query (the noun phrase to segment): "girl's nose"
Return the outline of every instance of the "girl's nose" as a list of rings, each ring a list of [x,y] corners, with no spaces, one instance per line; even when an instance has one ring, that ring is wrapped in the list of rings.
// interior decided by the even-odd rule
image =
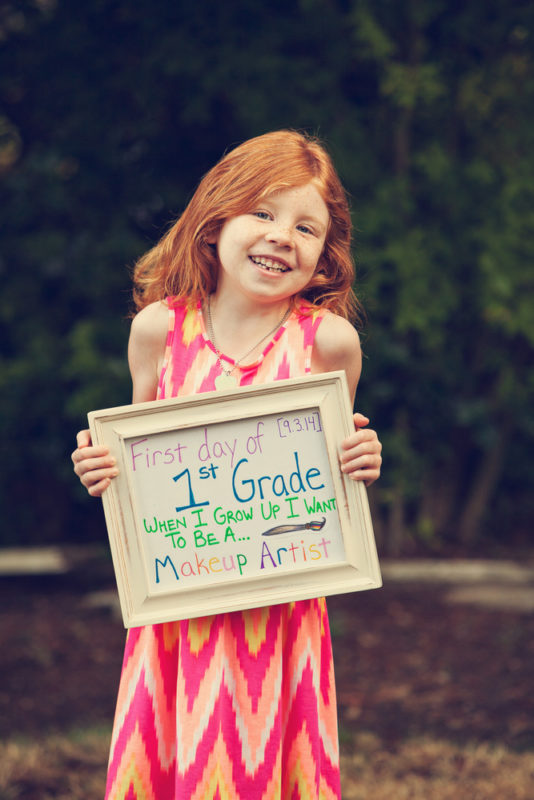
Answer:
[[[273,223],[269,228],[266,234],[266,240],[279,246],[292,247],[293,245],[293,238],[291,229],[287,226],[280,224]]]

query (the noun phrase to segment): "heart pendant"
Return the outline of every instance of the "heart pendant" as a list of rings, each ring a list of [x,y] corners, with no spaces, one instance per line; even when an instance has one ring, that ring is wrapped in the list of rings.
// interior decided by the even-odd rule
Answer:
[[[216,377],[214,382],[216,390],[221,390],[233,388],[237,387],[238,382],[235,376],[231,374],[229,375],[223,372]]]

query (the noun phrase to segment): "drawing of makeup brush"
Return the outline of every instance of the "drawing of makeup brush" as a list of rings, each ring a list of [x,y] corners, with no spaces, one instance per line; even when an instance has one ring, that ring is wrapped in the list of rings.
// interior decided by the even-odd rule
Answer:
[[[271,536],[291,532],[307,530],[318,531],[322,529],[325,524],[326,520],[323,516],[322,521],[312,521],[305,524],[294,525],[288,524],[274,527],[262,533],[263,536]]]

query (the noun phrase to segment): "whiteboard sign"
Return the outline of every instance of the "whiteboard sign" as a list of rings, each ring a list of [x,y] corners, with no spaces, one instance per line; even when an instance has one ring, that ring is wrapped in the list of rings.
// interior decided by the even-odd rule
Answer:
[[[120,473],[103,496],[104,506],[125,626],[129,627],[380,586],[380,575],[364,486],[348,480],[339,470],[338,445],[354,429],[344,373],[329,374],[93,412],[89,416],[93,443],[106,443],[117,459]]]

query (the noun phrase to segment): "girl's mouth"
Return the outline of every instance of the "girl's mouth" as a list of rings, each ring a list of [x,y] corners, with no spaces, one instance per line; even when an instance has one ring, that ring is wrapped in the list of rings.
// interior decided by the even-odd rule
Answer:
[[[250,260],[255,264],[271,272],[281,273],[285,272],[290,271],[290,267],[283,263],[266,257],[258,256],[249,256]]]

